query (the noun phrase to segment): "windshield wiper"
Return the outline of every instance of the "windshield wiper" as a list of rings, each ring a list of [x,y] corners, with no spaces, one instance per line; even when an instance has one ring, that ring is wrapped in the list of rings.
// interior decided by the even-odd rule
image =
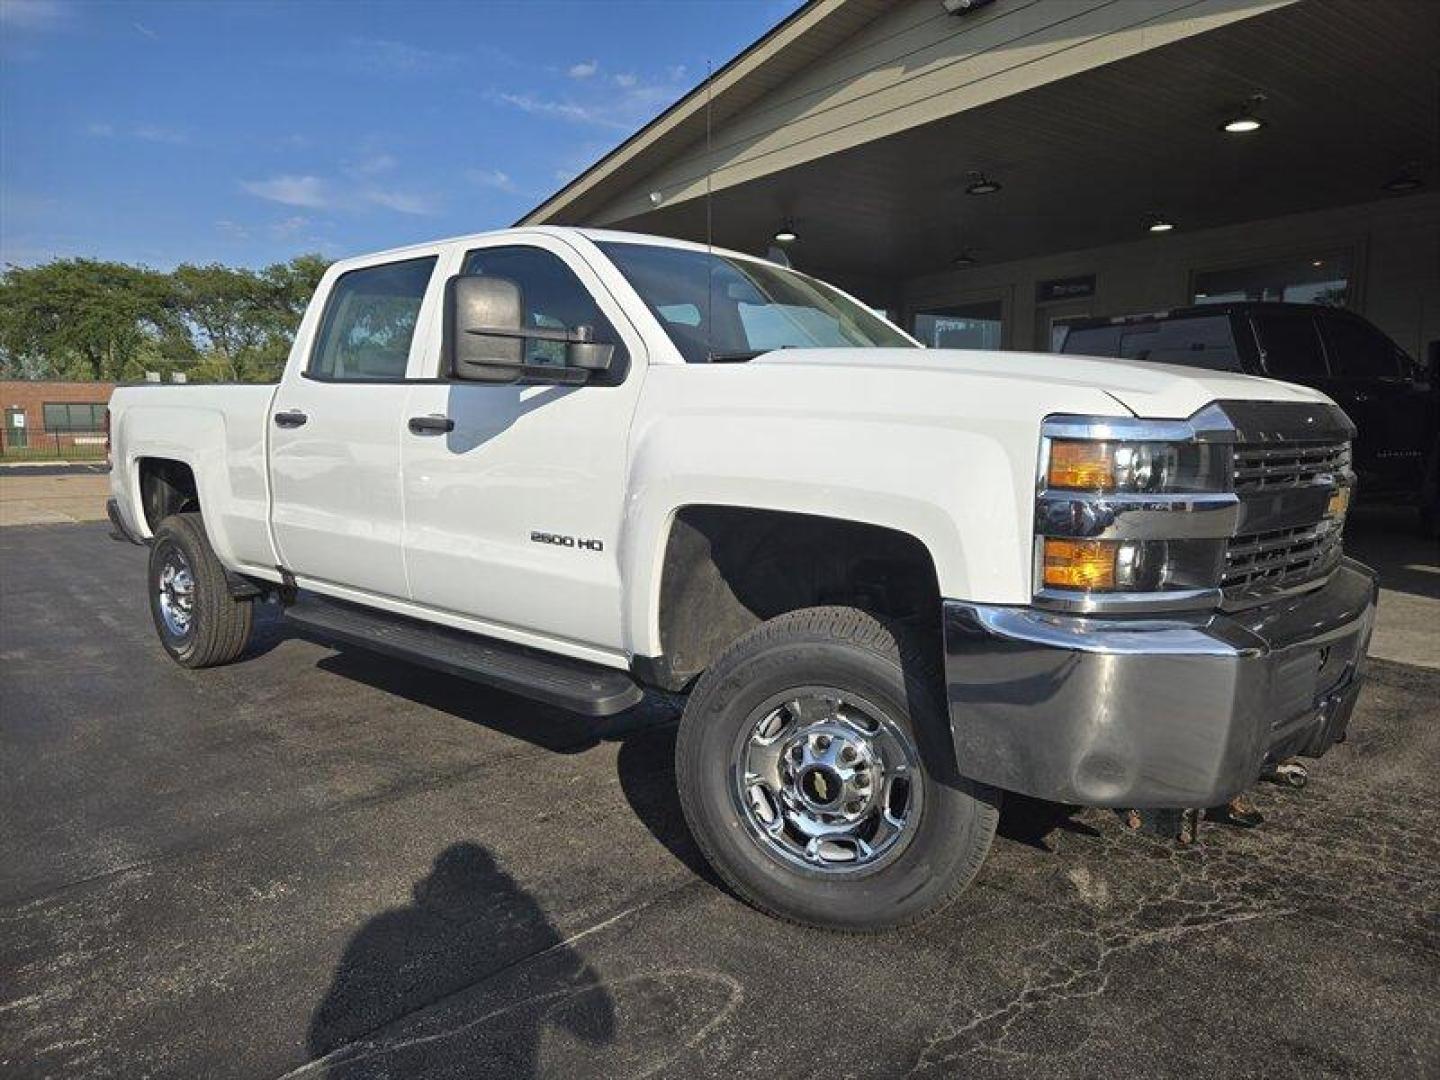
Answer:
[[[763,349],[713,352],[709,353],[709,363],[723,363],[746,362],[767,353],[794,347],[789,345],[784,345],[771,349]]]

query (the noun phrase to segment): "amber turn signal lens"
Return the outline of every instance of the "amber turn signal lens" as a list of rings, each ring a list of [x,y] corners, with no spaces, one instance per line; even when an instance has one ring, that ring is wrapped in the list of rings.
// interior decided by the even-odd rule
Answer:
[[[1044,543],[1043,558],[1043,580],[1046,587],[1087,590],[1108,590],[1115,588],[1115,566],[1118,543],[1114,541],[1090,540],[1071,540],[1047,538]]]
[[[1104,491],[1115,487],[1113,447],[1102,441],[1056,440],[1051,444],[1047,479],[1047,487],[1057,489]]]

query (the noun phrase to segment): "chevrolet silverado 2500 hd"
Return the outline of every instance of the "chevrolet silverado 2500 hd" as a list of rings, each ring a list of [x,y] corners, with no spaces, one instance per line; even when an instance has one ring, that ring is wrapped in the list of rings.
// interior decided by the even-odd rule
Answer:
[[[995,352],[931,351],[835,288],[763,260],[674,241],[587,229],[509,230],[342,261],[329,270],[303,320],[279,385],[122,387],[112,397],[112,519],[117,535],[150,545],[148,591],[159,639],[176,662],[196,669],[241,657],[257,600],[272,596],[308,631],[599,716],[635,705],[645,685],[689,693],[677,742],[677,777],[687,822],[707,857],[736,893],[764,910],[806,923],[861,930],[913,922],[953,899],[981,868],[1005,791],[1095,807],[1174,808],[1218,805],[1250,785],[1268,760],[1321,753],[1343,734],[1358,691],[1376,601],[1374,574],[1342,556],[1341,534],[1351,483],[1349,419],[1321,392],[1261,378],[1150,363]]]

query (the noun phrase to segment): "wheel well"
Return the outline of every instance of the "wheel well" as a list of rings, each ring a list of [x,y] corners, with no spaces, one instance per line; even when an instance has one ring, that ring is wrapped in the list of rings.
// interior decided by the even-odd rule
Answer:
[[[198,491],[193,472],[188,464],[170,459],[142,458],[139,463],[140,494],[146,521],[152,534],[164,518],[175,513],[200,509]]]
[[[910,626],[939,640],[940,597],[933,559],[923,543],[910,534],[873,525],[804,514],[719,506],[690,506],[678,512],[667,540],[660,592],[659,613],[662,656],[651,662],[650,680],[668,689],[682,689],[736,638],[759,623],[794,610],[821,605],[848,605]]]

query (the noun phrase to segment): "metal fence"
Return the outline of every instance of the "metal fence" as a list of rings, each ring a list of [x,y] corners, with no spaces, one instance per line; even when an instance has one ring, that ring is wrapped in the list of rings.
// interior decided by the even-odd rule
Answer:
[[[54,461],[102,461],[106,455],[106,436],[103,429],[46,431],[0,425],[0,462],[56,460]]]

